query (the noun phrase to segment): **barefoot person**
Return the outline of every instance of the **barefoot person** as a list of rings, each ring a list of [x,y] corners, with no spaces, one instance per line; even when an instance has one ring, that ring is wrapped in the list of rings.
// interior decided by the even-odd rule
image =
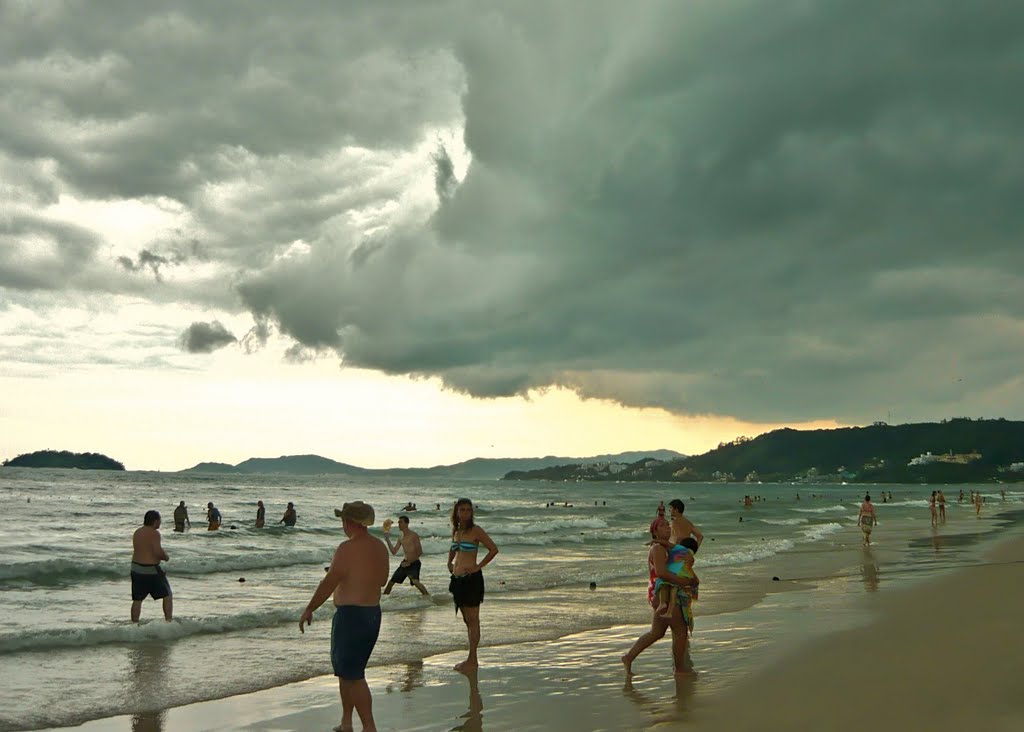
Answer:
[[[866,494],[858,515],[857,523],[864,535],[864,546],[870,545],[870,535],[874,526],[877,522],[874,507],[871,501],[870,494]]]
[[[452,595],[457,613],[461,611],[467,629],[469,644],[469,653],[466,661],[456,665],[455,670],[469,672],[478,667],[477,650],[480,640],[479,612],[485,590],[482,568],[492,561],[499,551],[496,545],[482,528],[474,523],[474,512],[472,500],[461,497],[455,504],[451,516],[453,531],[447,566],[451,574],[449,589]],[[489,551],[482,562],[477,563],[478,549],[481,543]]]
[[[419,579],[421,568],[422,547],[419,535],[410,529],[408,516],[402,515],[398,517],[398,524],[401,535],[400,540],[393,546],[390,541],[390,526],[385,525],[384,538],[392,555],[397,555],[399,549],[403,550],[404,555],[403,559],[383,591],[383,595],[389,595],[394,584],[403,584],[406,578],[424,595],[428,595],[429,593]]]
[[[149,595],[158,600],[162,600],[164,617],[168,623],[172,620],[173,603],[171,590],[165,574],[158,563],[169,560],[167,553],[162,549],[159,528],[162,520],[158,511],[152,510],[146,512],[143,525],[133,533],[133,551],[130,571],[132,590],[131,621],[135,623],[139,622],[142,601]]]
[[[304,634],[304,625],[312,623],[312,613],[332,595],[335,608],[331,633],[331,657],[334,674],[338,676],[343,715],[340,725],[334,728],[338,732],[353,730],[352,713],[355,708],[366,732],[376,732],[372,711],[372,697],[365,679],[365,668],[378,638],[381,620],[380,598],[381,588],[387,580],[389,567],[388,551],[383,542],[369,534],[367,528],[374,523],[374,509],[360,500],[343,504],[342,510],[335,509],[335,515],[341,518],[347,540],[339,544],[327,573],[320,583],[300,618],[299,628]]]
[[[621,657],[627,676],[632,676],[632,664],[641,653],[664,636],[669,627],[672,631],[672,651],[675,674],[687,673],[686,664],[686,655],[689,629],[681,609],[677,603],[672,609],[670,617],[662,617],[655,609],[650,630],[638,638],[628,653]],[[657,602],[655,587],[657,579],[685,588],[690,583],[689,579],[675,575],[668,570],[668,550],[659,542],[669,540],[671,529],[670,525],[662,519],[655,519],[651,526],[651,535],[654,542],[650,548],[648,560],[649,569],[648,602],[654,609]],[[683,599],[687,598],[686,592],[680,591],[677,598]]]

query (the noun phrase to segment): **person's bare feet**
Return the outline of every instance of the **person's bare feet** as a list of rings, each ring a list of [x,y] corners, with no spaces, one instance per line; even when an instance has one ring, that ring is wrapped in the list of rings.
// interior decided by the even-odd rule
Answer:
[[[467,660],[456,665],[452,668],[461,673],[472,673],[478,669],[478,662],[474,659],[467,659]]]
[[[354,727],[345,727],[342,723],[333,728],[333,732],[354,732]]]
[[[633,674],[631,667],[632,662],[627,655],[623,655],[620,659],[624,666],[627,676],[632,676]]]

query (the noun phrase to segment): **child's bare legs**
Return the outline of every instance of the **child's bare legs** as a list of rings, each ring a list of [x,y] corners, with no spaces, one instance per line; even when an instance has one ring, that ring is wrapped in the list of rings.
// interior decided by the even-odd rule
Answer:
[[[678,590],[673,586],[668,586],[662,588],[659,592],[660,603],[655,613],[664,618],[669,618],[672,614],[672,609],[676,601],[676,594]]]

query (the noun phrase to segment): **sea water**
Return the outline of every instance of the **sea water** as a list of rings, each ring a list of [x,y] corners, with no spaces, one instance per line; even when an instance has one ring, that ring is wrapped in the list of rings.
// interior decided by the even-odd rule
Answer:
[[[1024,492],[1009,490],[1005,504],[993,486],[981,488],[988,499],[980,520],[953,487],[947,496],[949,520],[939,533],[929,531],[928,486],[586,483],[370,479],[341,476],[252,476],[15,469],[0,469],[0,682],[0,731],[68,725],[106,716],[141,713],[261,689],[331,672],[328,651],[330,600],[305,635],[298,633],[298,619],[344,535],[332,511],[347,501],[363,499],[376,507],[378,520],[397,517],[409,501],[419,508],[408,514],[424,545],[422,581],[432,594],[426,598],[406,583],[383,599],[384,622],[372,664],[410,662],[466,646],[465,631],[447,592],[446,556],[451,534],[450,511],[455,498],[470,497],[477,503],[476,519],[501,549],[497,559],[485,569],[487,595],[482,611],[483,645],[505,645],[562,637],[578,631],[650,621],[646,600],[648,527],[659,502],[680,498],[706,537],[694,566],[702,582],[697,623],[728,639],[731,613],[765,601],[764,586],[776,575],[781,583],[820,583],[836,578],[856,578],[867,591],[975,561],[984,539],[995,539],[1007,522],[996,519],[996,509],[1021,506]],[[160,602],[143,602],[141,625],[129,623],[131,535],[149,509],[161,511],[163,544],[171,559],[165,565],[174,595],[174,622],[163,622]],[[880,519],[871,561],[879,560],[886,570],[869,572],[855,519],[866,488],[873,493]],[[173,533],[173,509],[181,499],[189,506],[192,530]],[[224,515],[221,531],[206,532],[205,505],[212,500]],[[276,524],[289,500],[300,516],[294,528]],[[254,528],[257,499],[267,505],[267,527]],[[711,642],[701,659],[713,678],[717,655]],[[748,494],[762,499],[745,509],[742,498]],[[882,504],[880,490],[892,491],[894,501]],[[944,541],[958,550],[940,551]]]

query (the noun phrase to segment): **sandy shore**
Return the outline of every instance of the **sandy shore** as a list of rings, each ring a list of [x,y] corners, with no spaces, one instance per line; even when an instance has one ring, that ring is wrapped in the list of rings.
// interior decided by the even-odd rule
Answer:
[[[785,617],[787,598],[812,597],[820,626],[815,635],[811,614],[766,627],[752,609],[698,624],[693,653],[697,676],[675,679],[671,674],[667,639],[650,649],[636,664],[638,676],[626,681],[618,659],[644,627],[627,626],[575,634],[555,640],[481,649],[481,672],[473,679],[450,670],[463,654],[442,654],[416,664],[371,668],[368,673],[380,730],[615,730],[630,729],[755,730],[1013,730],[1024,729],[1024,694],[1020,694],[1024,638],[1018,614],[1024,605],[1024,537],[1002,543],[983,563],[903,590],[871,592],[870,608],[877,614],[869,626],[820,635],[832,620],[841,627],[854,625],[849,609],[830,615],[828,597],[865,589],[856,582],[770,596]],[[261,692],[187,706],[149,715],[98,720],[75,728],[81,732],[157,732],[187,730],[330,730],[340,715],[335,678],[323,677]],[[786,636],[771,654],[765,635]],[[702,669],[702,659],[727,659],[711,671]],[[815,638],[798,651],[800,634]],[[730,674],[728,659],[743,659]],[[864,576],[864,586],[878,581]]]

